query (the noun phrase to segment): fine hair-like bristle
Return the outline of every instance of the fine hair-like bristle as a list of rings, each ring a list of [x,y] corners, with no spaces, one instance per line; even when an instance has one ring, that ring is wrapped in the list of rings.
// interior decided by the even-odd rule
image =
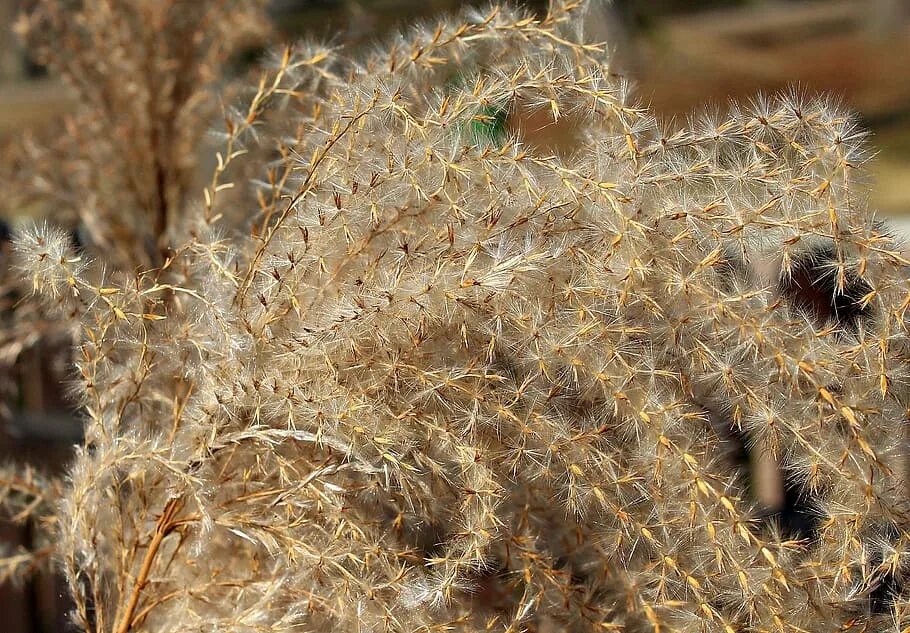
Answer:
[[[76,353],[87,432],[65,482],[42,507],[54,556],[66,572],[79,628],[96,633],[211,631],[820,631],[906,627],[907,519],[904,423],[908,402],[907,280],[901,248],[865,207],[860,175],[866,151],[852,117],[829,99],[786,91],[668,126],[635,99],[601,47],[580,36],[584,3],[565,2],[540,20],[499,6],[408,31],[352,62],[334,47],[300,46],[277,56],[248,104],[228,113],[214,172],[202,195],[169,223],[161,270],[106,278],[85,268],[54,228],[29,229],[16,238],[19,266],[37,293],[70,302],[82,329]],[[779,464],[811,527],[766,519],[731,445]],[[567,145],[544,144],[529,121],[565,126]],[[0,493],[42,496],[2,484]]]

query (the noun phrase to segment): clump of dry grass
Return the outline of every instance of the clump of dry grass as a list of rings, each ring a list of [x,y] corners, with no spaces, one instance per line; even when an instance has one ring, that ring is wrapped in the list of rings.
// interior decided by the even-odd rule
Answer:
[[[65,0],[38,0],[16,27],[35,57],[60,76],[75,97],[73,110],[61,120],[4,141],[0,154],[0,175],[5,193],[0,204],[0,216],[6,223],[24,215],[48,220],[70,231],[75,242],[89,255],[102,258],[108,270],[131,273],[160,266],[167,260],[170,235],[199,194],[201,173],[207,171],[204,136],[220,113],[218,93],[236,90],[224,71],[232,56],[261,37],[266,30],[264,0],[134,0],[76,3]],[[11,277],[6,255],[0,254],[0,306],[8,320],[0,332],[0,387],[9,401],[16,401],[19,386],[14,375],[21,356],[39,342],[60,350],[54,357],[68,359],[75,324],[44,314],[35,303],[19,303],[18,280]]]
[[[39,0],[33,11],[18,22],[18,30],[36,58],[62,76],[77,98],[77,108],[50,147],[23,143],[22,155],[27,161],[20,188],[39,199],[53,198],[56,216],[67,213],[78,218],[90,244],[105,252],[106,262],[129,270],[161,266],[171,230],[194,195],[200,142],[218,106],[215,90],[223,79],[223,66],[231,54],[264,30],[263,0],[134,0],[75,3],[64,0]]]
[[[667,127],[636,102],[599,45],[586,43],[579,30],[585,4],[566,1],[540,20],[499,8],[413,30],[354,62],[319,46],[288,48],[265,77],[247,108],[230,117],[213,179],[166,236],[168,257],[162,266],[136,275],[103,275],[71,250],[63,234],[47,227],[21,232],[16,241],[20,270],[46,303],[80,323],[78,392],[86,414],[86,437],[55,505],[39,512],[54,529],[54,556],[65,569],[76,604],[75,622],[86,631],[465,630],[819,631],[906,626],[907,529],[903,427],[908,398],[906,309],[910,301],[899,245],[862,205],[863,134],[830,100],[785,93]],[[810,500],[815,521],[800,535],[763,518],[729,449],[737,435],[755,452],[772,455]],[[539,111],[572,124],[574,149],[553,153],[534,145],[535,131],[514,126]],[[228,199],[237,172],[258,175]],[[243,231],[222,222],[246,209]]]

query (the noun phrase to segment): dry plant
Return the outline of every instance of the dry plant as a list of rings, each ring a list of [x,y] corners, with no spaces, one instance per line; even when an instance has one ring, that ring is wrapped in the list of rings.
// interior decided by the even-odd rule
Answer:
[[[19,22],[18,30],[37,58],[61,75],[76,93],[79,108],[66,123],[59,142],[47,150],[33,143],[24,143],[27,166],[22,172],[23,188],[38,198],[52,196],[55,205],[79,218],[92,245],[104,252],[107,263],[129,270],[162,265],[170,231],[196,190],[192,189],[200,142],[218,105],[213,86],[222,79],[222,68],[229,55],[264,28],[263,0],[105,0],[97,2],[73,2],[69,0],[41,0],[30,14]]]
[[[230,56],[265,33],[264,0],[128,0],[80,2],[69,0],[38,0],[30,13],[21,19],[16,27],[35,57],[58,74],[76,97],[72,113],[40,130],[31,130],[5,143],[0,154],[0,175],[6,195],[0,204],[0,214],[7,222],[23,215],[49,218],[55,225],[68,228],[87,253],[102,254],[107,268],[132,272],[161,266],[166,259],[170,233],[200,189],[200,155],[205,134],[219,114],[218,93],[229,89],[223,69]],[[8,321],[0,331],[0,383],[11,401],[17,388],[11,375],[21,354],[41,341],[62,351],[70,349],[76,325],[44,314],[35,303],[20,303],[16,278],[11,280],[5,256],[0,263],[0,307]]]
[[[64,232],[46,226],[24,230],[15,240],[20,272],[39,297],[79,326],[77,394],[85,412],[85,437],[64,484],[9,474],[4,500],[20,518],[47,527],[47,549],[3,562],[13,573],[50,554],[65,571],[75,602],[74,622],[90,633],[190,631],[760,631],[903,630],[909,623],[904,421],[908,404],[908,287],[901,246],[864,206],[863,134],[834,102],[789,93],[694,117],[683,125],[665,125],[635,100],[600,45],[586,42],[580,31],[586,4],[567,0],[539,19],[497,7],[410,31],[376,52],[352,61],[327,48],[299,46],[280,54],[248,105],[230,117],[214,173],[197,205],[178,195],[181,222],[168,222],[163,265],[113,274],[73,251]],[[732,453],[737,439],[776,460],[803,494],[813,520],[800,531],[763,515]],[[573,148],[550,151],[515,122],[540,120],[540,111],[557,125],[571,121]],[[129,160],[154,166],[154,149],[137,143]],[[248,222],[242,230],[224,221],[241,208]],[[97,194],[128,195],[116,179]],[[255,173],[250,188],[233,175]]]

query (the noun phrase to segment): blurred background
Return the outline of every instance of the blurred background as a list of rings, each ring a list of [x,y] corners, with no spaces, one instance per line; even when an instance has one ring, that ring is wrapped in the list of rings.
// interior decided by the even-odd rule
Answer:
[[[759,91],[773,91],[796,84],[806,92],[831,91],[859,114],[874,144],[872,207],[887,216],[910,216],[910,0],[617,0],[590,13],[588,29],[592,37],[610,42],[622,71],[637,81],[639,95],[662,116],[684,120],[688,112],[705,107],[722,107],[730,97],[747,98]],[[0,432],[0,461],[29,462],[46,471],[60,472],[79,437],[79,424],[63,393],[68,371],[64,355],[54,354],[53,341],[39,343],[21,354],[5,395]],[[456,0],[270,0],[271,31],[263,41],[253,41],[232,67],[238,75],[248,71],[268,46],[307,35],[359,47],[377,43],[386,32],[408,22],[455,10],[463,3]],[[0,143],[28,129],[40,130],[68,114],[74,100],[65,85],[29,56],[12,33],[17,15],[28,9],[32,0],[0,0]],[[66,630],[66,603],[62,581],[46,573],[21,587],[0,586],[0,630],[9,633],[40,633]],[[28,527],[0,521],[0,541],[9,553],[32,539]],[[545,11],[546,0],[532,0],[524,4],[532,11]],[[18,218],[4,217],[0,231]]]

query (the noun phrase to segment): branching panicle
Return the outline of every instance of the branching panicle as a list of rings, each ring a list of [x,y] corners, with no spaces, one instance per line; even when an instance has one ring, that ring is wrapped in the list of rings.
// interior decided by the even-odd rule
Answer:
[[[91,633],[218,631],[799,631],[907,626],[906,411],[910,401],[907,262],[901,244],[864,208],[858,184],[866,149],[852,119],[830,100],[786,92],[668,126],[636,101],[604,51],[581,36],[586,3],[562,2],[542,19],[498,7],[408,32],[353,62],[334,49],[297,47],[283,50],[246,105],[228,113],[213,174],[165,232],[171,247],[153,271],[112,277],[85,268],[55,230],[27,231],[17,238],[19,261],[31,284],[44,295],[73,297],[82,334],[77,361],[88,423],[55,516],[56,552],[76,601],[76,623]],[[775,517],[755,494],[745,466],[751,459],[780,468],[781,495],[797,499]],[[567,131],[555,146],[532,121]]]

